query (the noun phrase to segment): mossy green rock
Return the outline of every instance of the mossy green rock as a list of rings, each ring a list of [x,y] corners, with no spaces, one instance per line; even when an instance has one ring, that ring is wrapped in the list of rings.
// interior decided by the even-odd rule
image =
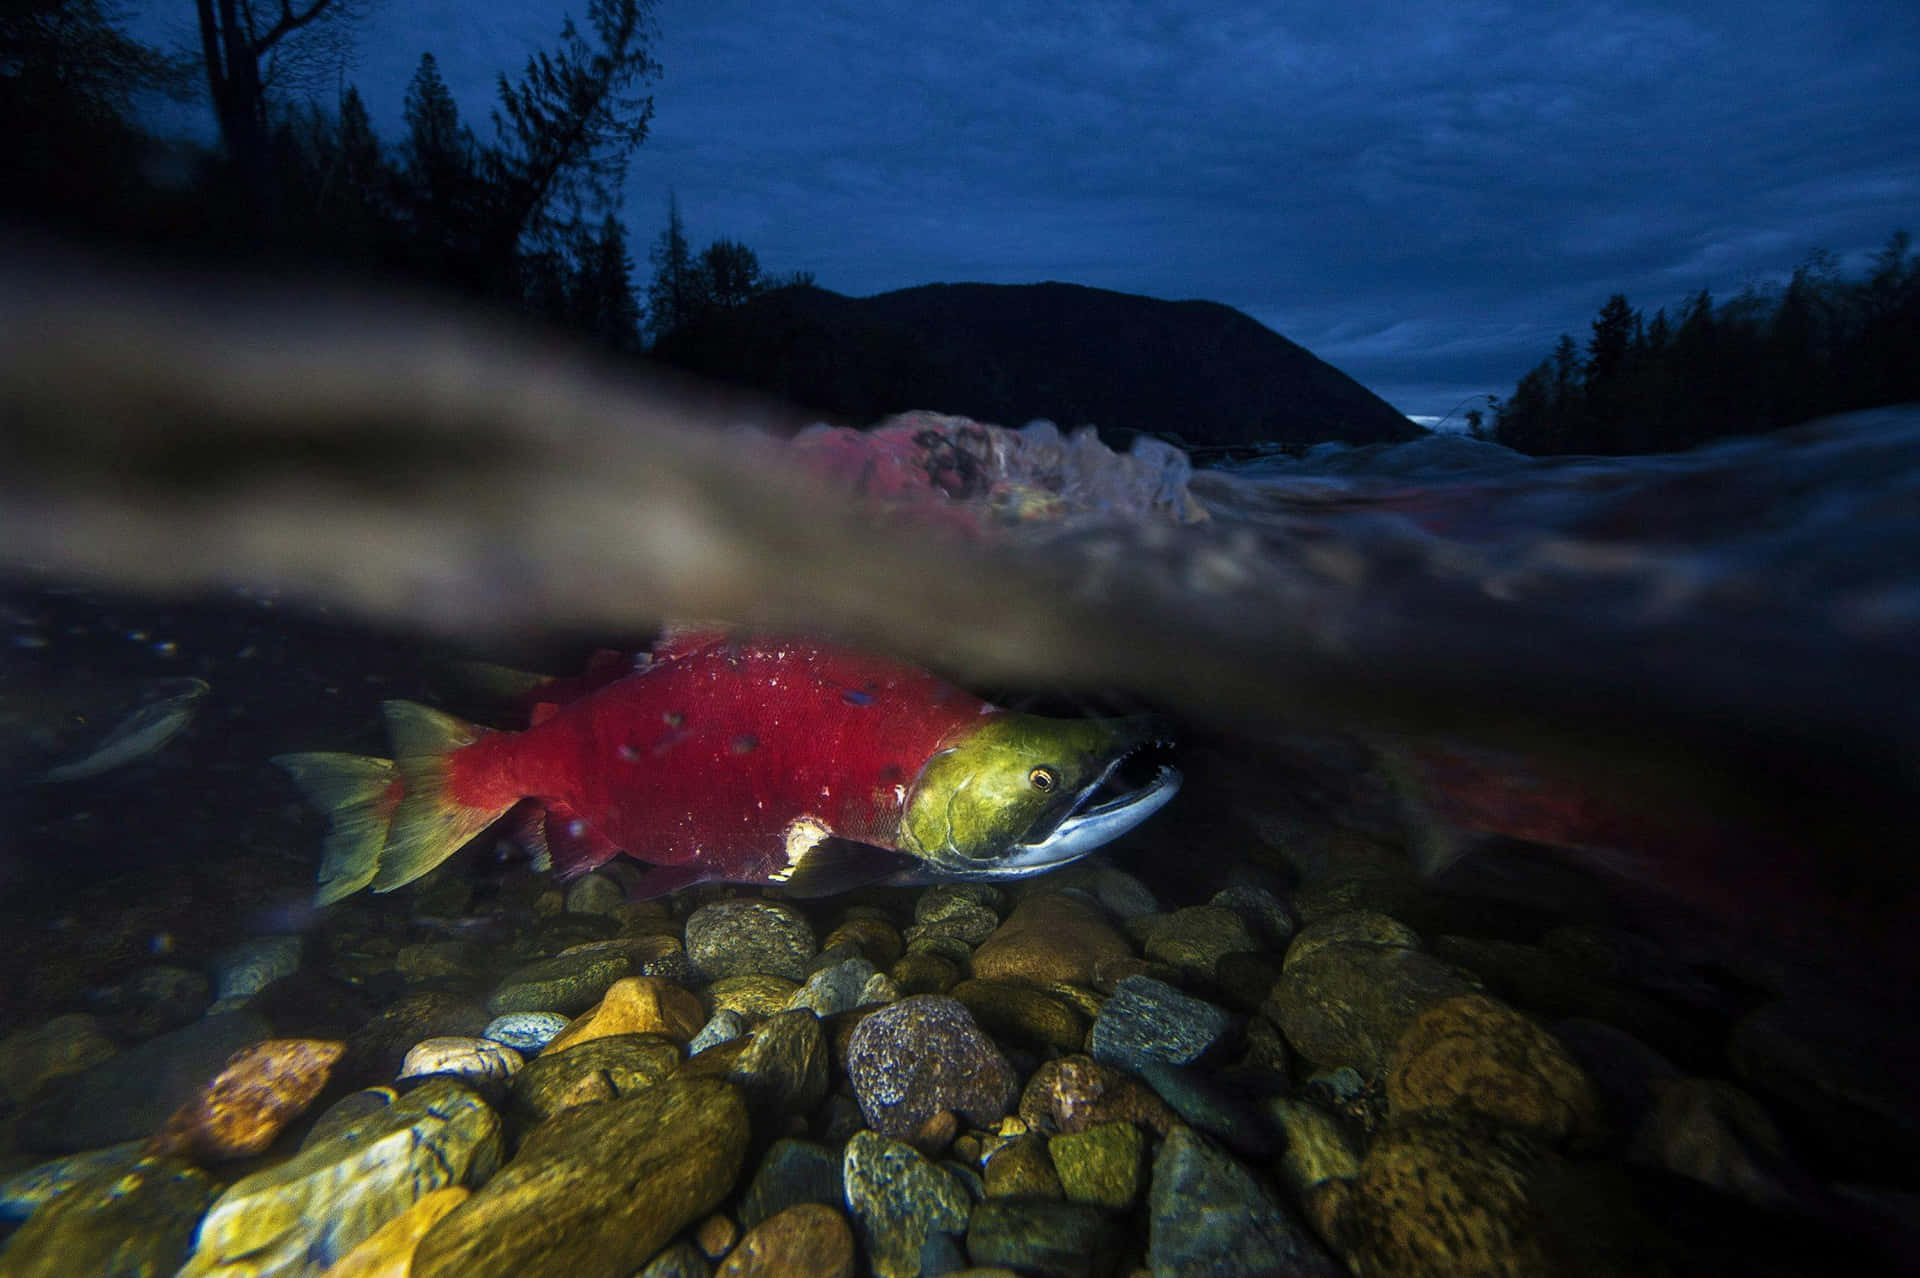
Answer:
[[[195,1251],[179,1278],[256,1278],[261,1275],[317,1272],[340,1258],[427,1193],[451,1185],[478,1183],[494,1172],[501,1158],[500,1124],[492,1110],[472,1092],[449,1080],[435,1080],[337,1129],[324,1141],[309,1144],[290,1160],[235,1182],[219,1197],[201,1225]]]
[[[1192,906],[1164,915],[1145,918],[1128,925],[1131,932],[1138,923],[1143,934],[1143,953],[1147,958],[1212,979],[1220,960],[1228,954],[1257,952],[1261,947],[1243,919],[1231,909],[1215,906]]]
[[[1424,1009],[1449,998],[1479,991],[1476,981],[1421,950],[1371,941],[1322,940],[1315,934],[1328,924],[1315,924],[1296,937],[1282,974],[1262,1010],[1280,1026],[1292,1048],[1321,1068],[1351,1067],[1366,1077],[1379,1077],[1401,1036]],[[1348,920],[1383,916],[1345,916]]]
[[[1147,1144],[1143,1131],[1131,1122],[1108,1122],[1081,1133],[1056,1135],[1048,1141],[1048,1149],[1065,1196],[1072,1201],[1113,1209],[1127,1208],[1137,1200],[1145,1183]]]
[[[741,1170],[749,1138],[748,1107],[737,1088],[712,1079],[673,1079],[624,1098],[569,1110],[532,1132],[512,1162],[459,1209],[441,1221],[422,1240],[411,1267],[414,1278],[529,1278],[533,1275],[627,1274],[639,1269],[680,1231],[709,1213],[730,1193]]]
[[[487,1001],[487,1011],[494,1016],[517,1012],[548,1011],[574,1016],[597,1004],[614,982],[630,974],[634,963],[630,954],[620,947],[596,948],[540,960],[516,970],[504,980]]]
[[[1009,1142],[992,1155],[984,1169],[985,1190],[988,1198],[1031,1197],[1058,1200],[1065,1196],[1061,1181],[1049,1156],[1045,1137],[1028,1135]]]
[[[12,1278],[68,1278],[75,1275],[145,1276],[174,1274],[192,1246],[194,1230],[214,1193],[212,1178],[183,1159],[143,1159],[129,1167],[110,1168],[81,1181],[34,1213],[0,1254],[0,1271]]]
[[[966,1240],[967,1255],[974,1265],[1000,1267],[1037,1278],[1104,1278],[1115,1273],[1120,1236],[1102,1212],[1085,1204],[1028,1199],[994,1199],[980,1205],[970,1216]]]

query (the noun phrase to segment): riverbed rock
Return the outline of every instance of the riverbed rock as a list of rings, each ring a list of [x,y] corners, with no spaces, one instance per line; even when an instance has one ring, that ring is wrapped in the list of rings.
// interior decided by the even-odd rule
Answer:
[[[880,974],[872,963],[863,957],[855,956],[813,972],[787,1002],[787,1008],[808,1010],[823,1018],[857,1007],[864,1001],[862,995],[869,981]]]
[[[1155,1275],[1203,1274],[1250,1278],[1281,1274],[1313,1278],[1338,1278],[1344,1272],[1302,1222],[1281,1206],[1245,1167],[1192,1130],[1177,1126],[1163,1143],[1154,1163],[1150,1196],[1149,1265]]]
[[[410,1049],[396,1076],[398,1082],[438,1075],[444,1075],[460,1080],[483,1094],[510,1081],[525,1062],[520,1052],[488,1037],[442,1036],[423,1040]]]
[[[413,1278],[513,1278],[535,1274],[626,1274],[638,1269],[682,1229],[707,1215],[727,1196],[739,1174],[749,1138],[747,1107],[738,1090],[725,1083],[707,1079],[673,1079],[623,1098],[567,1111],[531,1132],[511,1162],[464,1205],[428,1231],[415,1254]]]
[[[141,1160],[144,1141],[130,1141],[99,1149],[64,1156],[33,1165],[0,1179],[0,1223],[24,1221],[39,1208],[81,1182],[102,1172],[128,1169]]]
[[[820,1021],[811,1011],[783,1012],[760,1023],[742,1037],[692,1058],[680,1070],[684,1077],[722,1077],[740,1087],[756,1117],[771,1121],[812,1111],[826,1096],[830,1069],[829,1046]]]
[[[1597,1144],[1602,1132],[1599,1097],[1593,1085],[1559,1040],[1519,1012],[1485,995],[1467,993],[1430,1006],[1415,1019],[1396,1047],[1386,1075],[1387,1100],[1395,1118],[1441,1108],[1513,1127],[1553,1145],[1569,1142],[1587,1146]]]
[[[324,1088],[346,1045],[338,1040],[272,1039],[251,1045],[234,1055],[198,1095],[172,1114],[148,1143],[146,1152],[155,1156],[175,1155],[201,1163],[246,1157],[266,1151],[286,1125],[303,1113]]]
[[[1281,1027],[1291,1047],[1322,1069],[1349,1066],[1368,1077],[1379,1077],[1401,1037],[1423,1009],[1455,996],[1479,992],[1475,981],[1421,950],[1395,942],[1412,934],[1383,915],[1341,915],[1303,929],[1291,944],[1283,972],[1262,1011]],[[1344,939],[1352,933],[1368,939]]]
[[[930,1162],[905,1143],[865,1130],[849,1139],[843,1158],[844,1195],[876,1278],[914,1278],[921,1272],[920,1255],[930,1233],[961,1233],[966,1229],[973,1202],[965,1186],[946,1169]]]
[[[804,980],[817,946],[812,926],[800,911],[785,903],[759,898],[737,898],[704,905],[687,919],[684,946],[697,975],[706,981],[747,974],[775,975],[797,982]]]
[[[732,1011],[750,1024],[788,1009],[790,1001],[801,986],[795,981],[779,975],[747,973],[713,980],[706,988],[705,995],[714,1012]]]
[[[292,1159],[238,1180],[222,1193],[202,1222],[192,1257],[179,1278],[242,1278],[247,1275],[307,1273],[334,1263],[429,1192],[451,1185],[469,1185],[485,1180],[499,1164],[502,1151],[499,1122],[489,1107],[470,1091],[448,1080],[435,1080],[306,1144]]]
[[[1059,1184],[1067,1200],[1121,1211],[1135,1204],[1144,1185],[1147,1166],[1147,1140],[1141,1128],[1132,1122],[1109,1122],[1090,1127],[1083,1132],[1057,1134],[1045,1143],[1056,1172]]]
[[[276,935],[251,938],[232,947],[217,956],[212,965],[215,1000],[208,1014],[220,1014],[239,1010],[256,994],[274,982],[291,975],[300,968],[304,941],[297,935]]]
[[[177,1157],[148,1157],[132,1165],[96,1172],[35,1212],[0,1252],[0,1271],[12,1278],[76,1278],[80,1275],[172,1275],[186,1258],[198,1223],[214,1193],[214,1182],[204,1171]]]
[[[575,1019],[544,1048],[555,1053],[579,1042],[622,1034],[658,1034],[680,1044],[689,1041],[699,1030],[706,1019],[699,999],[688,990],[655,977],[626,977],[612,983],[598,1003]]]
[[[844,1201],[841,1151],[814,1141],[787,1138],[774,1142],[762,1160],[740,1203],[738,1214],[741,1226],[750,1230],[767,1219],[799,1203],[816,1203],[838,1206]]]
[[[510,1013],[496,1017],[483,1028],[481,1036],[511,1048],[525,1056],[532,1056],[543,1050],[568,1024],[568,1018],[558,1013],[537,1011],[533,1012]]]
[[[963,1004],[949,997],[915,996],[889,1005],[863,1017],[849,1041],[847,1068],[854,1092],[872,1129],[901,1141],[913,1136],[925,1122],[943,1109],[956,1112],[978,1127],[993,1123],[1009,1111],[1017,1095],[1017,1081],[1010,1064],[997,1046],[980,1030]]]
[[[586,1011],[602,998],[610,986],[630,973],[633,965],[630,953],[618,945],[565,953],[524,965],[508,975],[486,1000],[487,1011],[494,1016],[515,1012],[551,1011],[570,1016]]]
[[[971,958],[974,977],[1044,987],[1058,982],[1092,986],[1102,966],[1134,957],[1131,944],[1096,905],[1075,896],[1052,892],[1026,898],[979,946]]]
[[[748,1231],[719,1268],[716,1278],[782,1278],[803,1273],[811,1278],[851,1278],[855,1271],[854,1236],[846,1216],[834,1207],[819,1203],[803,1203],[787,1208]]]
[[[119,1050],[95,1016],[85,1013],[70,1013],[0,1039],[0,1096],[17,1104],[27,1102],[52,1080],[84,1072],[108,1059]]]
[[[579,1105],[634,1095],[666,1079],[680,1064],[680,1051],[670,1040],[654,1035],[626,1035],[590,1040],[561,1052],[547,1052],[529,1062],[515,1075],[508,1099],[508,1113],[518,1130],[523,1130]]]
[[[1176,1065],[1188,1065],[1219,1056],[1226,1048],[1232,1028],[1232,1016],[1222,1008],[1184,993],[1165,982],[1146,976],[1130,976],[1119,983],[1095,1020],[1087,1043],[1090,1054],[1097,1060],[1130,1070],[1146,1060],[1157,1060]]]
[[[856,950],[879,970],[885,970],[898,960],[904,951],[904,941],[898,929],[884,919],[866,915],[851,915],[829,932],[822,942],[823,952],[849,946]]]
[[[47,1153],[79,1152],[148,1136],[207,1085],[236,1051],[272,1036],[267,1022],[249,1011],[207,1016],[189,1025],[134,1046],[46,1090],[34,1104],[21,1112],[15,1138],[22,1149]]]
[[[471,1196],[471,1190],[464,1186],[447,1186],[424,1195],[398,1216],[390,1220],[324,1272],[320,1278],[409,1278],[414,1254],[420,1241],[434,1225]]]
[[[1001,1041],[1038,1050],[1076,1052],[1084,1048],[1089,1023],[1076,1009],[1051,993],[1015,983],[972,979],[959,982],[948,991],[949,996],[964,1004],[980,1026]]]
[[[1258,952],[1262,947],[1238,912],[1222,906],[1189,906],[1164,915],[1148,916],[1129,922],[1127,931],[1141,936],[1143,954],[1150,959],[1211,981],[1221,958],[1230,953]]]
[[[1122,1070],[1104,1065],[1082,1054],[1043,1063],[1032,1073],[1019,1102],[1019,1116],[1032,1131],[1079,1133],[1101,1124],[1118,1121],[1135,1123],[1164,1137],[1177,1121],[1171,1107],[1144,1083]]]

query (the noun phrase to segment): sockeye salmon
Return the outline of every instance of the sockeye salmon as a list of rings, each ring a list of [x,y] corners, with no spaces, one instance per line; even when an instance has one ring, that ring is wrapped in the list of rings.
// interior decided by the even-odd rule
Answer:
[[[914,666],[804,640],[734,640],[714,631],[678,634],[636,662],[598,660],[585,676],[535,687],[528,729],[493,732],[415,703],[384,703],[393,760],[334,753],[298,753],[275,758],[330,821],[316,900],[324,906],[359,890],[390,891],[425,874],[511,810],[538,863],[570,878],[623,853],[652,865],[643,889],[651,896],[703,881],[783,885],[797,895],[819,895],[866,883],[1015,878],[1036,874],[1075,859],[1140,824],[1175,795],[1181,774],[1164,763],[1131,789],[1118,786],[1121,761],[1161,739],[1151,717],[1059,719],[1002,710]]]

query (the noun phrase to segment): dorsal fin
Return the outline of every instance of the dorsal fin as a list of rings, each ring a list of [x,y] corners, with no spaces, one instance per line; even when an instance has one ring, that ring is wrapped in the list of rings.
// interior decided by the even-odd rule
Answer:
[[[718,623],[706,622],[670,622],[663,627],[660,636],[651,649],[651,657],[654,662],[676,660],[726,641],[731,637],[729,630]]]

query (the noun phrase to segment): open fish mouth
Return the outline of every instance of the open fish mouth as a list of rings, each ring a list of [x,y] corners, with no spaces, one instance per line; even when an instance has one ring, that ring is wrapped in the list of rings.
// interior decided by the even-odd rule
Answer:
[[[1066,812],[1045,829],[1030,832],[1027,838],[1013,845],[998,863],[1002,872],[1030,873],[1072,861],[1123,835],[1149,818],[1174,797],[1183,781],[1180,771],[1163,758],[1170,741],[1154,740],[1138,745],[1115,758],[1092,783],[1082,789]]]

